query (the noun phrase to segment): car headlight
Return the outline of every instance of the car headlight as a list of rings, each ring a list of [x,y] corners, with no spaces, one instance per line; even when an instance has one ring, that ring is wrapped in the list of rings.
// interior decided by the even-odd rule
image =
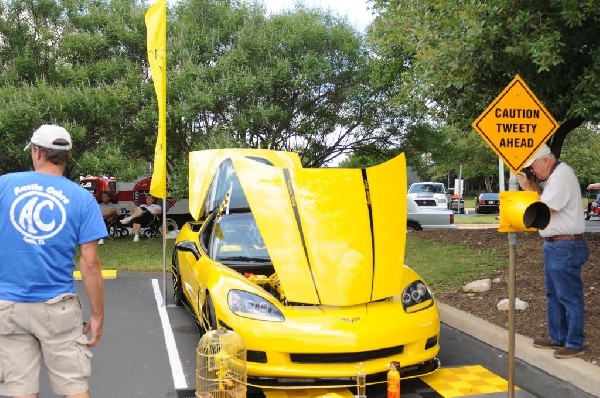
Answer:
[[[402,302],[405,312],[410,313],[419,311],[427,308],[433,305],[433,298],[431,293],[426,285],[422,281],[418,280],[406,287],[402,294]]]
[[[242,317],[259,320],[279,322],[283,322],[285,319],[282,313],[269,301],[257,295],[247,292],[239,290],[231,290],[228,294],[228,305],[231,311],[235,314]]]
[[[437,202],[440,203],[447,203],[447,200],[445,199],[437,199]]]

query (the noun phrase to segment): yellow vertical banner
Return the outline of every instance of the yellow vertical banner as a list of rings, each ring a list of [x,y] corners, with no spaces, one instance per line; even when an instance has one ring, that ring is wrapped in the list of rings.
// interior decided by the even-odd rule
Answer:
[[[155,150],[154,164],[150,190],[151,194],[156,197],[166,199],[167,174],[166,165],[166,0],[160,0],[150,7],[145,16],[145,22],[147,30],[147,49],[150,68],[157,98],[159,114],[157,140]]]

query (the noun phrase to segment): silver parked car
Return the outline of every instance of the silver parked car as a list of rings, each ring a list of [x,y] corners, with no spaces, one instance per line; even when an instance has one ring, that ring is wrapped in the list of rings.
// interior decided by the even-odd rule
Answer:
[[[408,191],[408,196],[416,201],[417,204],[421,207],[425,207],[446,209],[449,208],[449,197],[446,191],[444,184],[435,182],[419,182],[411,184]]]
[[[416,230],[443,228],[450,229],[459,227],[454,222],[454,211],[447,209],[423,207],[418,205],[412,197],[407,197],[407,232],[418,231]]]

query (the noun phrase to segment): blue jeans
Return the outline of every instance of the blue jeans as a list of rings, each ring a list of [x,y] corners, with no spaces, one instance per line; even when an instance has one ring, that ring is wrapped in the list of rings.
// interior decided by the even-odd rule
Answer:
[[[544,242],[545,280],[545,284],[547,299],[547,314],[550,339],[553,343],[563,345],[569,348],[580,350],[584,348],[584,320],[585,316],[583,283],[581,277],[581,267],[588,259],[589,253],[587,243],[582,240],[578,241]]]

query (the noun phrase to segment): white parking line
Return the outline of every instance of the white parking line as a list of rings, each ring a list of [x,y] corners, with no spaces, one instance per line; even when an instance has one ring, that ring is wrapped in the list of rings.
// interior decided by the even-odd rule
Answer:
[[[163,306],[163,299],[157,279],[152,279],[152,283],[156,302],[163,330],[168,356],[172,372],[172,375],[175,389],[187,389],[188,387],[180,358],[178,352],[173,332],[170,323],[167,311],[165,306]]]

